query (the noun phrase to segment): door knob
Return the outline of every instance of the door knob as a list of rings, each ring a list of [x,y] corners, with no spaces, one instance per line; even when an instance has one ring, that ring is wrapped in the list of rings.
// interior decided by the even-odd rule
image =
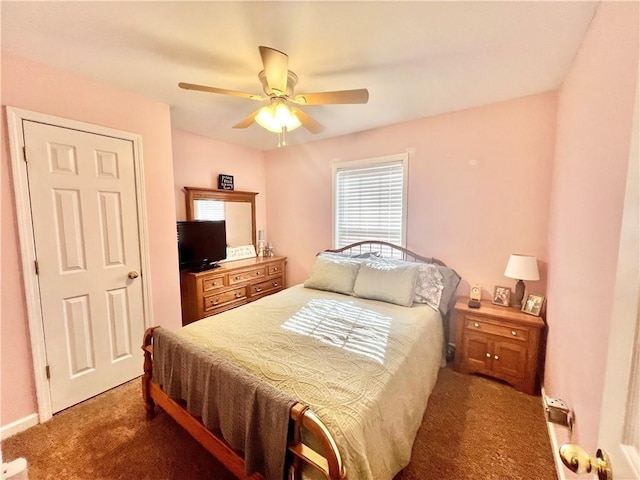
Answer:
[[[133,279],[137,278],[139,275],[137,271],[130,271],[128,274],[128,278]]]
[[[582,474],[587,473],[596,473],[599,480],[613,480],[609,457],[606,452],[601,449],[597,450],[595,459],[591,458],[587,452],[583,448],[578,445],[572,444],[563,444],[559,450],[560,456],[565,466],[574,473]]]

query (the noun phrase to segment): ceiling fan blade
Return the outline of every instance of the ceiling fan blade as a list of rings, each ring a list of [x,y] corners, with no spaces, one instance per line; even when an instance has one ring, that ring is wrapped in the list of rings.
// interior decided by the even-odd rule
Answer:
[[[288,71],[288,55],[284,53],[269,47],[260,46],[259,49],[268,86],[276,96],[285,95],[287,91]]]
[[[303,111],[296,108],[291,108],[292,111],[297,117],[300,121],[303,127],[304,127],[309,131],[314,134],[320,133],[324,131],[324,127],[308,115]]]
[[[357,89],[353,90],[349,90],[325,92],[313,93],[306,93],[295,96],[292,100],[296,103],[304,105],[340,104],[367,104],[369,97],[369,93],[367,89]]]
[[[246,128],[253,124],[255,122],[255,118],[258,113],[261,109],[257,109],[241,121],[234,125],[233,128],[237,128],[239,129]]]
[[[188,83],[181,82],[177,85],[181,88],[188,90],[192,90],[229,95],[247,99],[260,101],[265,99],[262,96],[238,91],[200,85]]]

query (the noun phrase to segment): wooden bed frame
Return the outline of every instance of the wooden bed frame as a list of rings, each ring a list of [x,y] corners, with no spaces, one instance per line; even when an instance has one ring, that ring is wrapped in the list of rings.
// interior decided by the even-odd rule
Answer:
[[[142,392],[148,419],[155,417],[155,405],[159,406],[191,435],[232,473],[239,479],[264,480],[264,476],[256,472],[250,476],[245,475],[243,453],[232,449],[218,433],[208,430],[199,419],[188,413],[184,404],[172,399],[164,393],[160,385],[152,381],[153,363],[153,330],[158,327],[153,327],[146,330],[143,339],[144,360],[142,382]],[[291,480],[301,480],[304,464],[309,465],[322,473],[328,480],[345,480],[347,476],[338,448],[328,429],[311,409],[299,402],[292,407],[290,414],[290,436],[288,442],[286,465],[287,469],[287,478]],[[362,241],[337,249],[325,251],[336,253],[359,254],[373,252],[405,260],[446,265],[438,259],[420,256],[407,249],[383,241]],[[302,430],[320,447],[316,450],[303,441]]]

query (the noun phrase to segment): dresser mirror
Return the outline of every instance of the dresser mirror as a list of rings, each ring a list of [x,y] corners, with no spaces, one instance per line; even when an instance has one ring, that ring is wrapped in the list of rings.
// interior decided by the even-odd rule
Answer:
[[[186,212],[187,220],[217,220],[224,219],[226,223],[227,247],[240,247],[250,245],[256,246],[255,197],[257,193],[252,192],[230,191],[191,187],[184,187],[186,194]]]

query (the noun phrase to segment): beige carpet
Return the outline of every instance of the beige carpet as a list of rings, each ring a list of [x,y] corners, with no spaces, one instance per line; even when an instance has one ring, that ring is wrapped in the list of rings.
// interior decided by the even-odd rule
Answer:
[[[4,462],[22,456],[29,461],[29,479],[83,480],[110,479],[225,480],[234,478],[171,419],[162,411],[153,421],[146,421],[139,380],[135,380],[58,414],[50,421],[32,428],[3,442],[2,447]],[[556,480],[556,475],[540,398],[523,394],[497,382],[474,376],[460,375],[447,368],[442,370],[414,445],[411,463],[393,480],[454,480],[521,479]]]

